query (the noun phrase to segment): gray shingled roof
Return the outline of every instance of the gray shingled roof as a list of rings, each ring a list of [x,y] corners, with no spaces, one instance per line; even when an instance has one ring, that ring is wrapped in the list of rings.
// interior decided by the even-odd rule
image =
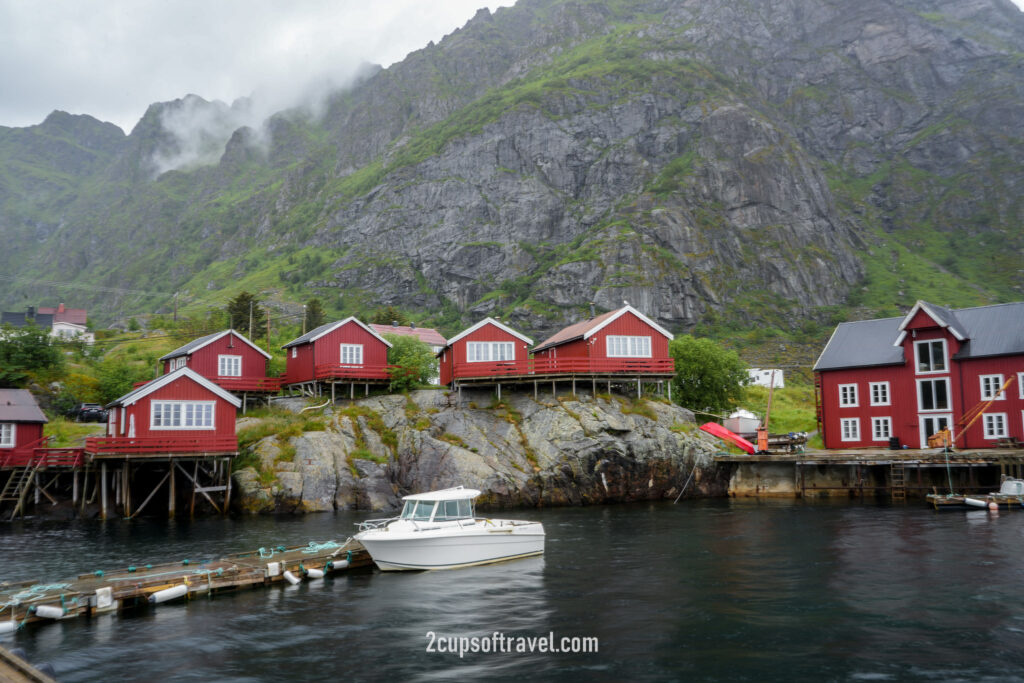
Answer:
[[[338,325],[339,321],[334,321],[320,326],[289,342],[281,348],[287,348],[305,343],[318,336],[333,326]]]
[[[1013,303],[954,310],[928,304],[932,311],[968,340],[954,357],[958,360],[990,356],[1024,354],[1024,302]],[[904,364],[903,347],[892,346],[900,335],[899,326],[905,318],[887,318],[875,320],[842,323],[837,327],[814,367],[816,371],[846,368]]]
[[[167,360],[181,356],[189,355],[195,349],[202,346],[209,341],[218,336],[224,334],[223,330],[222,332],[217,332],[201,337],[190,342],[161,357],[159,360],[162,361]]]
[[[19,328],[27,326],[30,322],[25,312],[3,312],[0,316],[0,324],[8,324],[14,327]],[[54,315],[50,314],[37,314],[30,320],[38,327],[43,329],[52,328]]]
[[[47,423],[48,421],[30,392],[23,389],[0,389],[0,422],[16,422]]]

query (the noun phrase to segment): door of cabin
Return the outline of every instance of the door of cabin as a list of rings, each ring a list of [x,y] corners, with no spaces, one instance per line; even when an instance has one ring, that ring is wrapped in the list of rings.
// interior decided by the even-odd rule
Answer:
[[[920,433],[920,448],[924,449],[928,448],[927,441],[928,437],[937,433],[941,430],[947,427],[952,431],[953,423],[951,414],[944,414],[940,415],[932,414],[926,415],[919,415]]]

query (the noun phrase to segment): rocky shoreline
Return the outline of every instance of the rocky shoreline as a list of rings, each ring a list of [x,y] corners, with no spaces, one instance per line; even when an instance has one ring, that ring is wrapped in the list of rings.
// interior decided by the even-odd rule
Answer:
[[[312,417],[305,430],[295,434],[268,434],[248,445],[243,455],[249,464],[234,472],[234,510],[246,513],[298,513],[347,509],[378,511],[396,509],[402,495],[459,485],[480,489],[484,493],[478,501],[480,509],[591,504],[675,498],[688,480],[684,497],[725,496],[728,482],[710,459],[718,444],[698,430],[692,412],[666,402],[605,394],[565,396],[514,394],[498,402],[489,391],[463,392],[462,406],[451,405],[444,391],[426,390],[404,395],[373,397],[341,405],[311,408],[304,398],[278,402],[292,412]],[[239,432],[258,426],[259,417],[239,420]]]

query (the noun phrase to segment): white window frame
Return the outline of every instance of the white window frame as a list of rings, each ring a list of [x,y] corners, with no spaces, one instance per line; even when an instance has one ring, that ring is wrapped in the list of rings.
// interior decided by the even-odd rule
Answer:
[[[886,381],[880,382],[869,382],[869,400],[871,406],[887,406],[891,405],[891,401],[890,382]],[[876,399],[876,393],[881,395],[879,399]]]
[[[839,400],[839,406],[843,408],[854,407],[859,407],[859,402],[858,389],[857,384],[838,384]]]
[[[292,347],[291,350],[291,355],[292,359],[297,358],[297,347]]]
[[[515,360],[515,343],[510,341],[501,341],[479,342],[470,341],[466,343],[466,354],[467,362],[506,362]]]
[[[1019,392],[1019,398],[1024,400],[1024,372],[1017,372],[1017,381]]]
[[[840,418],[840,428],[841,440],[845,442],[853,442],[860,441],[860,435],[859,418]]]
[[[186,366],[187,362],[187,356],[180,356],[175,358],[171,359],[170,369],[173,371],[181,368]]]
[[[918,412],[925,413],[949,413],[952,409],[953,404],[950,383],[948,378],[937,378],[935,379],[921,379],[917,380],[917,390]],[[947,405],[945,407],[923,408],[923,401],[922,386],[926,383],[936,383],[941,382],[945,384]]]
[[[914,342],[914,365],[916,374],[940,374],[949,372],[948,351],[945,339],[931,339]],[[932,369],[922,370],[920,360],[920,348],[928,344],[929,352],[928,362],[930,367],[932,361],[931,352],[931,345],[937,343],[942,345],[942,355],[943,367],[940,369]]]
[[[991,374],[989,375],[983,375],[979,376],[980,392],[980,398],[982,401],[993,400],[1003,400],[1006,398],[1005,391],[999,391],[1005,381],[1003,374]]]
[[[994,440],[1002,438],[1006,438],[1009,436],[1007,415],[1006,413],[983,413],[982,417],[983,421],[984,438],[987,440]],[[995,427],[1000,427],[997,432]]]
[[[242,377],[242,356],[238,355],[218,355],[218,376],[223,377]]]
[[[216,401],[155,400],[150,402],[150,430],[214,430],[216,426]],[[169,410],[171,424],[164,424],[168,421],[163,419]],[[161,424],[157,424],[158,413]],[[193,424],[189,425],[185,423],[190,420]],[[198,416],[200,424],[195,424]]]
[[[357,366],[363,365],[363,344],[357,344],[343,343],[339,345],[339,361],[342,365]]]
[[[892,417],[871,417],[872,429],[872,441],[888,441],[892,435]],[[884,426],[884,434],[881,434],[879,428]]]
[[[14,448],[16,444],[16,439],[17,423],[0,423],[0,448]]]
[[[651,347],[651,336],[630,335],[606,335],[606,355],[610,358],[649,358],[652,356]]]

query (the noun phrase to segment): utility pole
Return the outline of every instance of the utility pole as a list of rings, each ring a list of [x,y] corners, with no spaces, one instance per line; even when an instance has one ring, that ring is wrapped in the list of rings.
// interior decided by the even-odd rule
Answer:
[[[306,323],[307,319],[306,310],[307,306],[303,303],[302,329],[302,334],[306,334]]]
[[[173,319],[176,323],[178,319],[177,315],[178,313],[178,292],[174,292],[174,308]]]
[[[270,315],[268,309],[266,317],[266,347],[269,353],[270,347]]]
[[[254,300],[250,299],[249,323],[249,331],[248,336],[250,340],[252,336],[253,316],[253,312]]]

